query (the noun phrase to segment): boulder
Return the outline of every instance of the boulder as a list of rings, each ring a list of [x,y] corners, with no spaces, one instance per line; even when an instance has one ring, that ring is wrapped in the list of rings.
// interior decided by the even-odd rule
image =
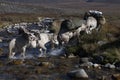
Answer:
[[[96,43],[100,46],[106,44],[106,42],[104,41],[99,41]]]
[[[120,74],[113,74],[112,76],[113,80],[120,80]]]
[[[52,68],[56,66],[52,63],[50,62],[49,62],[42,62],[38,65],[41,66]]]
[[[92,62],[88,62],[86,63],[80,64],[81,67],[85,67],[89,68],[93,66],[93,63]]]
[[[110,65],[109,68],[111,69],[115,69],[116,68],[115,65]]]
[[[0,42],[3,42],[2,38],[1,40],[0,38]]]
[[[79,70],[75,70],[68,72],[68,74],[67,75],[72,78],[87,79],[88,79],[88,76],[84,69],[77,69]]]
[[[115,65],[109,63],[105,64],[106,69],[107,68],[114,69],[116,68]]]
[[[99,64],[95,64],[97,63],[93,64],[93,67],[96,68],[101,69],[101,65]]]

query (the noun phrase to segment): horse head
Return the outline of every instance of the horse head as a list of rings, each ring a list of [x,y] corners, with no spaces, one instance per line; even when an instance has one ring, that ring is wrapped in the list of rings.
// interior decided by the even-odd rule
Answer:
[[[30,46],[34,48],[36,48],[37,44],[37,42],[38,38],[33,34],[35,33],[28,33],[28,37]]]

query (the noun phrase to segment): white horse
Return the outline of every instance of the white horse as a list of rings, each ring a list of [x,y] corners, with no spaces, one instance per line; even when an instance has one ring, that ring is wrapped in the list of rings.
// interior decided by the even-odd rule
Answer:
[[[102,26],[106,23],[106,20],[105,17],[103,15],[102,12],[99,11],[95,11],[93,10],[93,11],[89,11],[89,12],[87,12],[84,14],[84,20],[86,20],[87,22],[90,23],[90,24],[88,24],[88,28],[91,23],[93,25],[94,24],[94,26],[91,26],[91,30],[95,29],[98,31],[102,28]],[[89,17],[93,17],[94,19],[89,19]],[[97,25],[96,25],[96,21],[97,21]],[[97,20],[95,21],[95,19]],[[90,20],[92,20],[90,21]],[[95,27],[95,26],[97,26]],[[94,27],[92,28],[92,27]],[[89,22],[88,22],[89,21]],[[92,21],[92,22],[91,21]],[[89,28],[90,29],[90,28]]]
[[[90,34],[93,29],[97,29],[97,20],[93,17],[88,17],[86,21],[86,27],[87,25],[86,32],[88,34]]]
[[[48,46],[50,46],[50,48],[54,46],[51,45],[58,45],[59,44],[57,39],[57,35],[55,35],[51,33],[43,33],[35,32],[35,35],[39,38],[37,40],[32,42],[31,44],[37,43],[36,44],[38,45],[33,46],[37,48],[38,48],[41,54],[40,53],[39,57],[43,57],[46,56],[46,53],[48,49]]]
[[[9,43],[9,58],[11,59],[12,58],[16,58],[14,57],[16,53],[21,53],[21,55],[23,58],[24,60],[25,56],[26,48],[29,44],[32,45],[31,42],[32,44],[32,40],[33,42],[36,38],[34,34],[33,36],[33,34],[26,31],[25,29],[21,28],[19,30],[21,35],[16,38],[13,38]],[[34,46],[34,45],[33,44],[33,46]]]

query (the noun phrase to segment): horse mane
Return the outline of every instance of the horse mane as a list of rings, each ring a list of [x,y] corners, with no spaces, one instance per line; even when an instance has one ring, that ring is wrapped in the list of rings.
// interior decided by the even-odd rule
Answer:
[[[22,36],[20,37],[24,37],[23,38],[28,40],[29,34],[29,33],[25,28],[21,27],[18,29],[18,34]]]
[[[88,17],[91,16],[89,12],[85,12],[83,19],[86,20],[87,20]]]
[[[67,29],[72,26],[72,22],[68,19],[64,20],[61,24],[61,28]]]
[[[40,40],[41,40],[40,33],[41,32],[34,32],[34,35]]]
[[[28,32],[25,28],[21,27],[18,29],[18,34],[23,34]]]
[[[64,33],[70,30],[69,28],[71,27],[72,25],[71,21],[69,19],[65,19],[64,22],[63,20],[60,26],[60,28],[58,34],[60,33]],[[68,29],[68,25],[69,27]]]

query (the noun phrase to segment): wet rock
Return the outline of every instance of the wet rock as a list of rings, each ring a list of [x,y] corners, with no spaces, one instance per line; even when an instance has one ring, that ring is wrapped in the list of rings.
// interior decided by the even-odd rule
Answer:
[[[107,80],[107,76],[100,76],[102,77],[98,77],[97,80]]]
[[[72,54],[67,57],[69,58],[75,58],[76,56]]]
[[[93,63],[92,62],[88,62],[86,63],[80,64],[81,67],[85,67],[89,68],[93,66]]]
[[[80,67],[79,63],[78,65],[75,65],[75,68],[79,68]]]
[[[88,79],[88,76],[84,69],[77,69],[79,70],[75,70],[68,72],[68,74],[67,75],[72,78],[87,79]]]
[[[42,62],[41,64],[44,66],[48,66],[52,64],[49,62]]]
[[[1,40],[0,38],[0,42],[3,42],[2,38]]]
[[[115,69],[116,68],[115,65],[110,65],[109,69],[110,68],[111,69]]]
[[[4,55],[3,54],[3,50],[4,49],[0,48],[0,56]]]
[[[107,68],[114,69],[116,68],[115,65],[109,63],[105,64],[106,69]]]
[[[120,74],[113,74],[112,76],[113,80],[120,80]]]
[[[99,64],[95,64],[97,63],[93,64],[93,67],[96,68],[101,69],[101,65]]]
[[[55,65],[50,62],[41,62],[41,64],[39,65],[51,68],[55,66]]]
[[[97,44],[101,46],[102,45],[103,45],[107,43],[104,41],[98,41]]]

